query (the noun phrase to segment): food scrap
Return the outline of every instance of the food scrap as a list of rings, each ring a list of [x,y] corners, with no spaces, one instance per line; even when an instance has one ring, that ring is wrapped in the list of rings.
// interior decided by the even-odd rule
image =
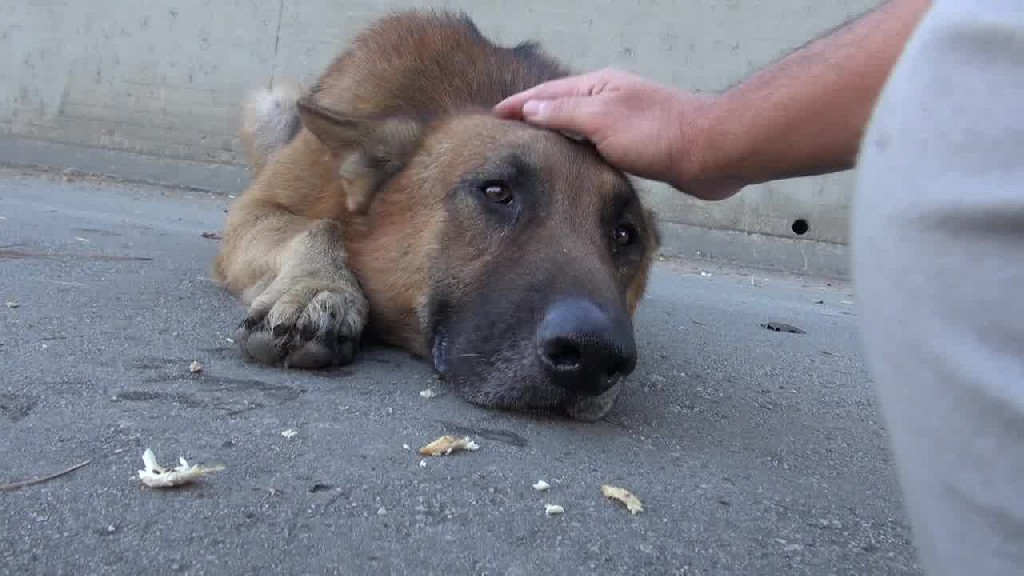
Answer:
[[[545,491],[550,488],[550,484],[543,480],[539,480],[539,481],[533,484],[532,488],[537,491]]]
[[[765,328],[772,331],[799,334],[804,334],[805,330],[792,325],[780,322],[776,322],[761,323],[761,327]]]
[[[281,435],[286,438],[291,438],[299,434],[296,430],[290,428],[281,432]]]
[[[448,455],[455,451],[462,450],[475,451],[480,447],[468,437],[459,438],[451,435],[446,435],[439,438],[427,445],[419,449],[419,454],[427,456],[435,456]]]
[[[16,301],[6,301],[5,306],[9,309],[16,309],[20,307],[20,303]]]
[[[426,399],[430,399],[438,396],[438,393],[432,389],[428,388],[419,392],[420,396]]]
[[[200,373],[203,369],[203,365],[197,361],[193,361],[188,368],[191,373]]]
[[[143,455],[145,469],[138,471],[139,477],[144,485],[154,488],[162,488],[178,486],[192,482],[206,474],[224,469],[222,465],[206,466],[190,465],[183,457],[179,457],[179,466],[172,469],[164,468],[158,463],[152,450],[147,448]]]
[[[629,491],[625,489],[609,485],[602,485],[601,490],[602,494],[607,498],[618,500],[623,503],[630,512],[634,515],[644,511],[642,504],[638,498]]]
[[[545,514],[548,516],[559,515],[564,513],[564,508],[559,505],[549,504],[545,504]]]

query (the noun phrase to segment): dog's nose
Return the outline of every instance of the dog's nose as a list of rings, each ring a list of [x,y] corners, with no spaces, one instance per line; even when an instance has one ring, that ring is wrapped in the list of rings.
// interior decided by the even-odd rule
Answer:
[[[609,389],[621,378],[632,372],[636,365],[636,346],[630,321],[624,312],[610,313],[603,310],[591,301],[580,299],[558,301],[548,309],[538,332],[538,354],[550,377],[556,384],[576,393],[586,395],[598,395]]]

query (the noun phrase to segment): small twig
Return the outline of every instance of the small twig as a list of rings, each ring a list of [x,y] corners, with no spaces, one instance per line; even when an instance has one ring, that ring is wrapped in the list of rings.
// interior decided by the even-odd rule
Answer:
[[[92,460],[87,460],[58,472],[51,474],[47,476],[23,481],[4,484],[0,484],[0,492],[13,491],[25,487],[46,482],[68,474],[77,470],[89,464]]]

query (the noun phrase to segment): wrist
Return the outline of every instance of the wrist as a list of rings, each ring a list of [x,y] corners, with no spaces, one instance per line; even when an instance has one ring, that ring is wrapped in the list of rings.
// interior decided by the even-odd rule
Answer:
[[[676,135],[673,151],[673,173],[668,182],[680,191],[705,200],[720,200],[733,196],[746,186],[753,183],[743,169],[743,122],[738,120],[741,116],[741,110],[736,110],[734,100],[729,94],[713,95],[697,95],[683,92],[679,99],[679,113],[675,119]]]

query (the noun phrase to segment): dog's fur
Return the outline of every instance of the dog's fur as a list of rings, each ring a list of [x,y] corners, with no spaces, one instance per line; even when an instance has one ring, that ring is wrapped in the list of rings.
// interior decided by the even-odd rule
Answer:
[[[254,178],[247,190],[231,207],[214,277],[251,307],[239,330],[239,344],[246,353],[264,363],[313,368],[351,361],[359,342],[371,339],[432,359],[436,368],[471,402],[502,408],[563,408],[577,418],[595,418],[607,412],[619,391],[618,383],[599,396],[578,394],[551,383],[537,359],[535,333],[552,301],[579,298],[628,323],[644,291],[652,256],[658,241],[652,215],[643,209],[628,177],[606,164],[591,147],[556,133],[493,117],[489,108],[508,95],[569,73],[531,43],[505,49],[488,42],[465,15],[405,11],[385,17],[360,33],[307,93],[294,84],[256,93],[247,103],[242,134]]]

